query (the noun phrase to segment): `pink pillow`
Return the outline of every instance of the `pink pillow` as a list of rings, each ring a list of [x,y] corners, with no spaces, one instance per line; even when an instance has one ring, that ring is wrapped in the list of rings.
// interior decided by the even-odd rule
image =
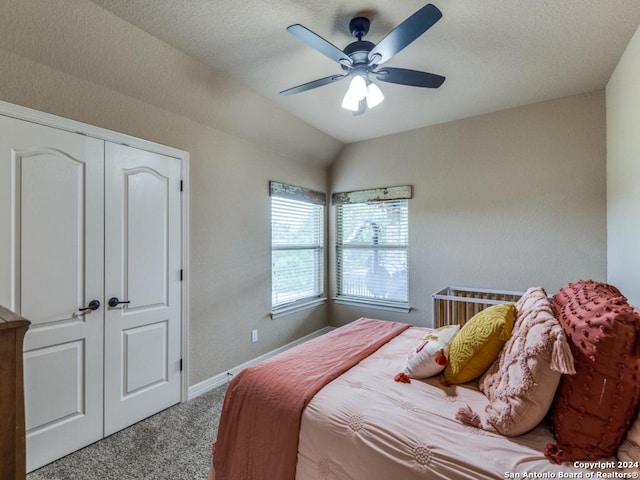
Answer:
[[[545,417],[552,402],[562,373],[574,373],[572,357],[561,326],[553,313],[551,304],[544,289],[539,286],[529,289],[516,304],[517,313],[512,337],[508,340],[498,358],[480,380],[479,387],[487,397],[488,403],[484,412],[475,413],[468,406],[458,411],[457,417],[460,421],[507,436],[515,436],[520,435],[532,429]]]
[[[575,361],[576,375],[562,377],[553,409],[553,427],[556,444],[548,444],[544,454],[552,460],[558,462],[581,460],[593,460],[614,455],[634,417],[640,396],[640,317],[629,305],[626,298],[613,286],[592,281],[582,281],[568,284],[554,296],[554,308],[567,337]]]
[[[640,416],[638,416],[628,431],[625,439],[619,447],[617,453],[618,460],[622,462],[624,466],[630,466],[631,468],[624,470],[629,472],[638,471],[634,466],[640,464]]]

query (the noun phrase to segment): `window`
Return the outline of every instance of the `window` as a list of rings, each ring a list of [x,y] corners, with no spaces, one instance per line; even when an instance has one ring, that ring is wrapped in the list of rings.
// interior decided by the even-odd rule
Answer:
[[[324,231],[326,194],[298,187],[270,181],[272,237],[272,318],[324,302]]]
[[[408,311],[408,200],[412,195],[412,188],[408,186],[334,194],[332,202],[336,205],[337,293],[336,301],[366,303],[395,310]]]

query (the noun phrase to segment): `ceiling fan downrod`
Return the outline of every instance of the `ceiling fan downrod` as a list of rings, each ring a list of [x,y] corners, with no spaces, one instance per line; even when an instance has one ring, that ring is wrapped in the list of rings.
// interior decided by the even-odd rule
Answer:
[[[369,31],[370,25],[370,21],[368,18],[360,16],[352,19],[349,24],[350,33],[354,37],[359,41],[361,41],[362,37],[366,36]]]

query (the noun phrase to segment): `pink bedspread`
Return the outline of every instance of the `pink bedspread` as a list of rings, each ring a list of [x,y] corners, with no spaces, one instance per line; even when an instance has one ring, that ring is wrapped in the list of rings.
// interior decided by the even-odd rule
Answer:
[[[226,394],[220,421],[214,457],[216,480],[294,480],[296,471],[298,438],[302,413],[307,404],[320,389],[409,327],[405,324],[363,318],[276,356],[253,367],[244,370],[233,379]]]

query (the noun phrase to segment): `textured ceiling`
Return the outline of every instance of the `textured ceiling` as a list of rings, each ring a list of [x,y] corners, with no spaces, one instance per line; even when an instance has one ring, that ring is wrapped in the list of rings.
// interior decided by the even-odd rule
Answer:
[[[339,65],[302,43],[285,30],[288,25],[300,23],[340,48],[353,41],[348,32],[349,19],[363,13],[373,22],[365,39],[377,43],[390,31],[427,3],[419,0],[332,0],[321,2],[310,0],[244,0],[91,0],[107,10],[234,79],[304,121],[342,142],[348,143],[554,98],[596,90],[604,87],[640,21],[640,0],[437,0],[432,2],[443,12],[443,19],[385,65],[437,73],[448,77],[441,88],[432,90],[378,82],[386,98],[381,105],[357,117],[339,107],[348,84],[346,80],[288,97],[278,95],[281,90],[342,71]]]

